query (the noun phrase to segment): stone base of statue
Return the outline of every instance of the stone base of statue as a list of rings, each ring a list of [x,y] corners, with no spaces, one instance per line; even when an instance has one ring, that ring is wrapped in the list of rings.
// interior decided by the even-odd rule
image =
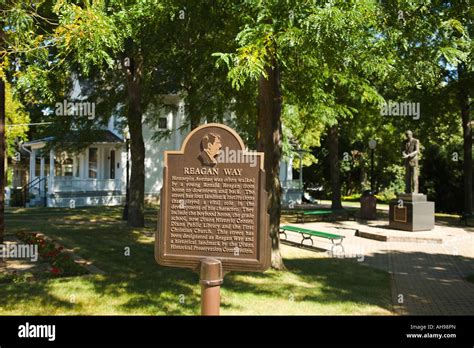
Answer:
[[[398,195],[396,200],[392,200],[389,204],[389,227],[395,229],[410,231],[425,231],[434,229],[435,219],[434,213],[435,209],[434,202],[428,201],[426,195],[418,193],[403,193]]]

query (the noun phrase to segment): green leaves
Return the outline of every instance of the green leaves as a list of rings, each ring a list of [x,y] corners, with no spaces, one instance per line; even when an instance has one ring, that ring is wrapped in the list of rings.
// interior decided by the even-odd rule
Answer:
[[[468,53],[454,47],[445,46],[447,47],[440,47],[437,56],[438,59],[443,58],[450,64],[454,66],[456,66],[460,63],[467,60],[469,53]]]
[[[28,129],[29,117],[28,113],[24,110],[23,106],[15,97],[12,92],[10,84],[6,83],[5,94],[6,125],[7,125],[5,134],[6,138],[7,150],[7,156],[13,156],[15,149],[15,139],[19,138],[22,140],[27,140],[27,133]]]
[[[232,84],[232,86],[238,90],[244,85],[245,81],[250,80],[256,81],[262,75],[266,77],[265,68],[269,63],[273,54],[275,54],[275,44],[272,25],[267,24],[259,24],[254,27],[248,25],[235,37],[239,45],[235,53],[216,53],[212,55],[218,58],[215,66],[219,67],[225,64],[229,70],[228,77]]]
[[[59,24],[53,33],[60,50],[57,58],[62,59],[72,53],[71,58],[80,64],[85,75],[89,73],[91,65],[98,66],[105,64],[110,67],[112,66],[116,52],[120,50],[122,46],[121,36],[117,34],[120,30],[112,18],[107,15],[104,1],[100,0],[84,1],[83,6],[79,6],[71,2],[64,0],[59,0],[54,7],[54,11],[59,16]]]

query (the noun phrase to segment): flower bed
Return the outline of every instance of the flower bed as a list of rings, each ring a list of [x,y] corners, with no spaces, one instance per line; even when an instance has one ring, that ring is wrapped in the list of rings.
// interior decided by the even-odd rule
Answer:
[[[87,269],[76,263],[68,252],[66,252],[62,246],[57,246],[57,244],[41,235],[37,233],[29,233],[21,231],[17,233],[17,237],[24,243],[29,244],[38,245],[38,253],[41,260],[46,262],[51,266],[46,275],[52,277],[62,277],[82,275],[89,273]]]

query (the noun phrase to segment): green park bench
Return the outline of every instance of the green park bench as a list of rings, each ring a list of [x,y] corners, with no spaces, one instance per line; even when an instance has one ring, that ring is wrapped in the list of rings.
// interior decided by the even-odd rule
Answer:
[[[311,244],[313,247],[313,241],[312,236],[317,237],[323,238],[331,240],[332,245],[333,243],[332,249],[336,246],[340,246],[344,250],[343,245],[342,247],[342,242],[345,237],[344,236],[330,233],[312,230],[294,226],[288,225],[281,225],[279,231],[279,233],[284,235],[287,240],[287,236],[286,232],[293,232],[301,234],[302,238],[301,245],[304,245],[304,240],[311,240]]]
[[[348,219],[352,219],[355,220],[355,211],[353,210],[338,209],[334,210],[328,209],[323,209],[321,210],[312,210],[302,211],[298,214],[297,221],[298,222],[305,223],[305,218],[312,216],[318,216],[323,218],[326,217],[335,217],[339,215],[347,215]]]

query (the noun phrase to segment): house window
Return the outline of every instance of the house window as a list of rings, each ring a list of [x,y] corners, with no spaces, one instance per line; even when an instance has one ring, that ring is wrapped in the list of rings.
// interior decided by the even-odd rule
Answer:
[[[168,129],[168,126],[167,117],[160,117],[158,121],[159,121],[158,124],[159,129]]]
[[[96,148],[89,148],[89,163],[88,161],[89,167],[89,178],[97,178],[98,176],[98,149]]]
[[[74,165],[73,167],[74,162],[73,158],[69,155],[64,152],[56,157],[54,164],[54,175],[58,177],[72,177],[74,172]],[[45,159],[45,176],[49,176],[49,163],[50,159]]]
[[[62,166],[61,171],[63,176],[73,176],[73,159],[71,158],[66,158],[62,164]]]

